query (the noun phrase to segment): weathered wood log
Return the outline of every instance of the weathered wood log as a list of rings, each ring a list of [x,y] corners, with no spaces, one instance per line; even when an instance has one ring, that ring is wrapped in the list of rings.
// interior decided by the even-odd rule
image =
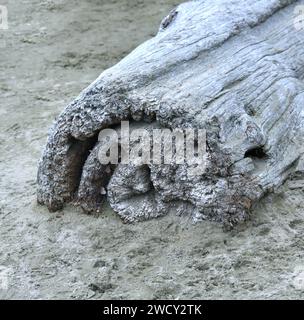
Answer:
[[[140,46],[115,66],[107,70],[61,113],[52,128],[38,169],[38,202],[47,205],[50,211],[61,209],[65,203],[74,200],[89,212],[98,211],[104,198],[108,198],[111,206],[127,221],[135,221],[165,214],[172,209],[180,213],[187,213],[195,219],[206,219],[218,221],[231,226],[246,219],[255,203],[264,195],[281,185],[291,174],[302,170],[299,165],[303,152],[304,62],[304,31],[294,27],[294,9],[304,1],[282,0],[257,1],[241,0],[202,0],[181,4],[164,19],[157,35]],[[128,120],[148,122],[154,121],[164,128],[203,128],[207,130],[208,162],[204,174],[190,178],[178,165],[152,165],[137,167],[119,163],[116,168],[99,164],[97,135],[101,129],[114,127],[123,120]]]

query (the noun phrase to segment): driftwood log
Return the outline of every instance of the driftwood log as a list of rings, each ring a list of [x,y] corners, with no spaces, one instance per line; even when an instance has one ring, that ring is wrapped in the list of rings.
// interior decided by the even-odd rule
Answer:
[[[304,5],[304,1],[282,0],[200,0],[181,4],[164,19],[156,36],[138,47],[119,63],[104,72],[61,113],[51,129],[39,166],[38,175],[38,202],[47,206],[51,212],[61,209],[65,203],[73,201],[81,206],[88,212],[100,211],[103,200],[107,199],[114,210],[126,221],[138,221],[165,214],[172,210],[180,214],[188,214],[197,220],[206,219],[221,222],[228,226],[232,226],[248,217],[255,203],[267,193],[272,192],[291,175],[301,171],[301,157],[303,153],[304,105],[304,30],[295,26],[295,13],[298,5]],[[203,128],[207,131],[208,161],[205,171],[200,176],[188,177],[182,167],[175,165],[157,165],[135,166],[123,164],[114,165],[102,165],[98,160],[98,133],[105,128],[115,128],[123,119],[143,124],[152,122],[166,128]]]

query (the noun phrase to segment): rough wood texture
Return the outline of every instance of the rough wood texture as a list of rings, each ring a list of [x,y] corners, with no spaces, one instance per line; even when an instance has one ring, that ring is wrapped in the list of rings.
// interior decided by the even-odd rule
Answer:
[[[289,175],[301,170],[300,162],[303,151],[304,55],[304,30],[297,30],[294,26],[294,10],[296,5],[304,5],[303,1],[281,0],[258,1],[232,0],[205,0],[185,3],[179,6],[164,19],[157,36],[141,45],[119,63],[106,71],[61,113],[51,130],[39,167],[38,176],[38,201],[53,211],[62,208],[65,202],[75,199],[87,211],[98,211],[105,195],[101,190],[108,189],[107,196],[111,206],[127,221],[136,221],[165,214],[172,209],[179,213],[187,213],[195,219],[206,219],[218,221],[230,226],[247,218],[254,203],[280,185]],[[203,128],[207,130],[208,162],[205,172],[201,175],[193,178],[186,175],[183,166],[154,165],[135,167],[119,164],[115,169],[111,178],[113,168],[106,168],[98,163],[96,142],[98,133],[101,129],[117,125],[120,121],[129,120],[149,122],[154,121],[166,128]]]

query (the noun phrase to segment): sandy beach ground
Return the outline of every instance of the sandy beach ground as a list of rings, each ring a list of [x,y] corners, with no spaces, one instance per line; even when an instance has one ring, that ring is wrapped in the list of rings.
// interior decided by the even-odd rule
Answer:
[[[0,30],[0,255],[0,298],[11,299],[87,299],[140,298],[159,299],[177,298],[217,299],[304,298],[304,194],[302,181],[287,181],[276,194],[266,197],[255,210],[250,221],[231,232],[223,232],[220,226],[207,222],[194,225],[186,218],[171,216],[133,225],[123,224],[111,209],[105,207],[104,213],[98,216],[89,216],[70,206],[57,213],[49,213],[46,208],[37,205],[35,196],[37,163],[46,140],[48,129],[60,111],[104,70],[117,62],[139,44],[153,36],[157,31],[161,20],[180,0],[1,0],[0,4],[8,7],[8,30]]]

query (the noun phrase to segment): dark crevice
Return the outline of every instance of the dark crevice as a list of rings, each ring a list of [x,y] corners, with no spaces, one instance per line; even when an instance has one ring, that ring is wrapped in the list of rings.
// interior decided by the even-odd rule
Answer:
[[[262,146],[258,146],[248,150],[245,153],[244,158],[253,158],[262,159],[266,159],[268,158],[267,154]]]
[[[84,141],[81,141],[70,136],[69,146],[68,153],[67,151],[68,156],[67,171],[67,179],[69,180],[70,192],[73,193],[77,190],[81,177],[84,164],[89,155],[91,150],[97,142],[98,138],[98,134],[95,134],[94,136]]]

